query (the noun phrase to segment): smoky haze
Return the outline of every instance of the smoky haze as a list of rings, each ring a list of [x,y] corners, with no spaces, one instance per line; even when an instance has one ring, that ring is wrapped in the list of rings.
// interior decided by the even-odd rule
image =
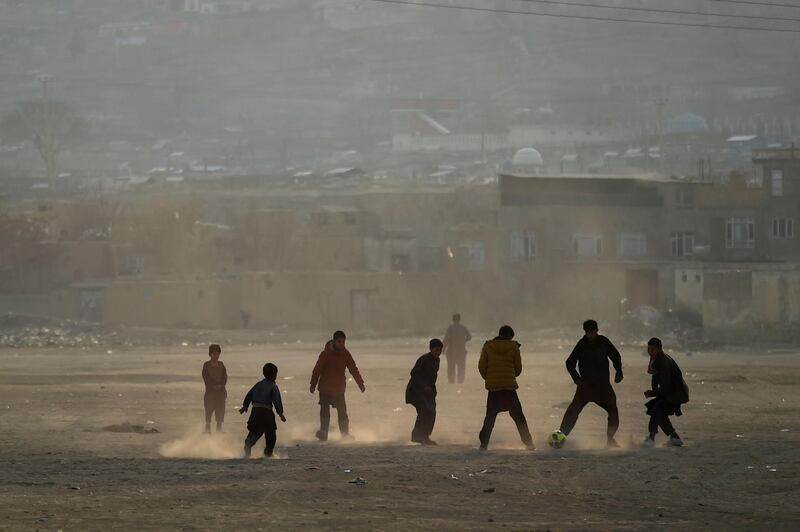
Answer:
[[[753,287],[784,282],[780,269],[753,273],[744,285],[724,272],[703,273],[725,262],[748,266],[794,262],[794,207],[782,196],[793,196],[794,142],[800,122],[796,103],[800,9],[788,4],[721,1],[567,0],[446,0],[410,2],[390,0],[262,0],[8,1],[1,3],[2,51],[0,58],[0,176],[5,246],[0,283],[5,311],[41,318],[144,327],[261,328],[280,335],[293,328],[323,330],[337,326],[391,335],[439,333],[455,310],[466,313],[474,325],[492,332],[500,321],[520,321],[523,328],[574,325],[590,314],[616,326],[680,323],[710,329],[753,317],[770,325],[790,310]],[[726,282],[742,287],[741,297],[728,298]]]
[[[61,170],[106,175],[129,171],[139,176],[156,167],[200,161],[245,173],[272,174],[297,166],[326,172],[336,151],[356,150],[370,160],[369,171],[395,171],[377,156],[402,126],[392,122],[398,99],[456,100],[458,113],[443,125],[455,134],[502,134],[515,123],[621,127],[623,140],[638,141],[657,126],[659,98],[669,99],[665,117],[688,111],[704,116],[719,134],[747,133],[757,124],[798,120],[791,97],[797,86],[796,68],[800,11],[787,8],[767,8],[710,1],[653,2],[609,0],[593,4],[641,9],[636,11],[515,0],[434,2],[445,6],[480,7],[484,12],[369,1],[105,1],[55,1],[3,1],[2,91],[0,109],[12,113],[18,102],[41,97],[40,76],[49,76],[50,97],[71,103],[92,123],[92,137],[64,157]],[[733,104],[724,97],[737,88],[772,88],[780,94]],[[495,9],[542,14],[651,21],[657,25],[491,12]],[[34,157],[5,172],[34,172],[42,166]],[[157,143],[178,138],[195,145],[173,150]],[[766,31],[683,26],[679,24],[760,28]],[[180,161],[166,160],[175,151],[184,153]],[[695,13],[699,15],[662,13],[648,9]]]
[[[391,530],[715,529],[799,529],[800,359],[800,150],[800,0],[0,0],[0,529],[19,530]],[[342,329],[352,358],[327,344]],[[437,368],[434,337],[448,343]],[[582,323],[599,321],[600,340]]]

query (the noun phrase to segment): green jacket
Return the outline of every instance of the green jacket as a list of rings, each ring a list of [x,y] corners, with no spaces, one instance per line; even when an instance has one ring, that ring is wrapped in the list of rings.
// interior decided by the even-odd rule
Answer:
[[[520,344],[512,340],[499,337],[484,343],[481,353],[478,368],[481,375],[485,381],[485,388],[490,391],[505,390],[517,390],[518,386],[516,379],[522,372],[522,364],[520,350]]]

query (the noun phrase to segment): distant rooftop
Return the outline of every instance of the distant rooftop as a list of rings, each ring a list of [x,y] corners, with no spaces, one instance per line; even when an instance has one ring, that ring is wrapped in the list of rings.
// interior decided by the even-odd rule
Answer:
[[[736,136],[731,136],[730,138],[726,139],[726,142],[748,142],[758,138],[758,135],[740,135]]]
[[[708,181],[704,181],[688,176],[665,176],[653,173],[647,174],[632,174],[628,175],[620,174],[559,174],[537,175],[517,175],[513,170],[509,172],[501,172],[500,177],[510,177],[523,179],[572,180],[618,180],[641,181],[664,183],[679,183],[683,182],[700,183],[711,183]]]
[[[800,160],[800,148],[796,148],[793,146],[789,148],[777,148],[755,149],[752,152],[752,161],[773,160]]]

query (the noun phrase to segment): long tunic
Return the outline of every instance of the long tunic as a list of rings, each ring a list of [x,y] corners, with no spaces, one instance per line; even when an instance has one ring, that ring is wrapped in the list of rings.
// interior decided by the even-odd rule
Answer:
[[[429,352],[419,357],[410,373],[411,377],[406,389],[406,403],[421,407],[431,407],[435,410],[435,402],[437,393],[436,384],[440,362],[439,358]]]

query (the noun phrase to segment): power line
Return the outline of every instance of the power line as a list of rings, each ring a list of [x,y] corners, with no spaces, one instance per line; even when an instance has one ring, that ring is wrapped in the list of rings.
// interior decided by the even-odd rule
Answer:
[[[716,2],[738,4],[751,5],[773,7],[782,7],[787,8],[800,9],[800,5],[796,4],[772,3],[753,0],[711,0]]]
[[[488,13],[524,15],[555,18],[589,20],[594,21],[628,23],[684,27],[690,27],[712,29],[724,29],[784,33],[800,33],[800,29],[794,29],[714,24],[633,19],[623,19],[607,17],[584,15],[548,13],[506,9],[477,7],[408,0],[367,0],[367,1],[399,5],[413,6],[459,10]]]
[[[576,2],[569,2],[554,0],[517,0],[523,2],[562,6],[568,6],[585,7],[601,9],[656,13],[680,15],[709,16],[758,20],[765,20],[787,22],[800,22],[800,18],[733,14],[711,13],[702,12],[653,8],[617,6],[605,4],[596,4]]]

